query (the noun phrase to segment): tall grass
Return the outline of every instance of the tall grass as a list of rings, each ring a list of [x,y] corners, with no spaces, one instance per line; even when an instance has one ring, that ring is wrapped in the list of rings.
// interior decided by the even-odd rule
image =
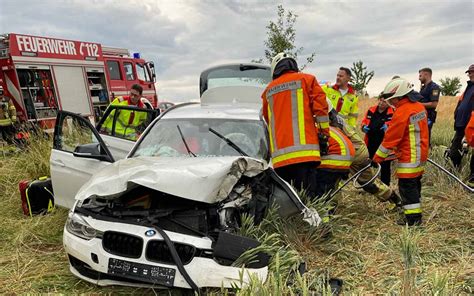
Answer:
[[[344,189],[339,200],[336,218],[330,222],[332,237],[326,238],[326,228],[311,228],[299,219],[280,219],[273,209],[259,226],[255,226],[250,216],[243,216],[241,234],[257,238],[263,243],[259,250],[272,254],[268,278],[265,283],[253,277],[248,285],[240,289],[206,290],[208,295],[329,295],[328,278],[335,277],[344,279],[344,295],[408,295],[471,295],[474,291],[474,265],[472,252],[474,232],[472,196],[437,169],[429,164],[423,178],[422,201],[424,224],[420,229],[404,228],[395,224],[397,215],[387,210],[386,206],[367,194],[349,187]],[[176,290],[166,291],[120,287],[99,287],[77,279],[69,272],[67,259],[62,246],[62,230],[67,214],[66,210],[58,209],[49,215],[30,218],[22,215],[18,190],[18,180],[35,178],[48,174],[50,141],[42,138],[34,138],[26,151],[0,159],[0,294],[38,294],[51,293],[74,294],[153,294],[172,295],[182,293]],[[455,98],[441,98],[438,110],[438,119],[433,131],[433,147],[430,157],[449,168],[449,163],[444,162],[442,145],[448,146],[452,136],[452,114],[456,102]],[[376,100],[361,100],[361,116]],[[244,264],[252,260],[252,252],[248,252],[237,264]],[[297,272],[301,262],[305,262],[308,271],[302,275]],[[318,209],[324,206],[315,202],[305,201]],[[468,172],[466,165],[460,174],[464,178]]]

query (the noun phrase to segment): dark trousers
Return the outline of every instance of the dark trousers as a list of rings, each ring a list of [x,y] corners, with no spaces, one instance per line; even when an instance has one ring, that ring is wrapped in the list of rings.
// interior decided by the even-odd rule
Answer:
[[[422,176],[418,176],[420,177],[412,178],[399,178],[398,187],[399,185],[399,190],[403,205],[408,205],[420,203],[421,199],[421,180]]]
[[[299,191],[304,189],[309,197],[315,197],[317,192],[316,183],[316,170],[319,163],[317,162],[304,162],[280,167],[275,169],[276,173],[283,179],[294,187]]]
[[[431,134],[433,133],[431,133],[434,123],[435,122],[430,121],[428,125],[429,133],[428,144],[429,142],[429,147],[431,147]]]
[[[316,184],[315,188],[316,192],[316,197],[319,198],[325,195],[330,192],[335,190],[339,182],[343,177],[347,176],[348,172],[344,173],[338,172],[334,170],[321,169],[317,169],[316,174]]]
[[[390,186],[391,176],[391,160],[387,161],[384,161],[380,163],[381,167],[381,173],[380,178],[382,182],[388,186]]]
[[[455,130],[455,134],[452,140],[450,149],[449,154],[450,158],[452,161],[453,165],[457,168],[461,165],[462,157],[461,150],[462,152],[462,141],[465,134],[464,131],[466,130],[463,128],[456,128]],[[472,158],[471,160],[471,165],[472,163]],[[472,168],[472,164],[471,167]],[[472,169],[471,170],[472,173]]]
[[[1,138],[9,144],[14,144],[14,138],[15,130],[12,124],[8,126],[0,126],[0,134]]]

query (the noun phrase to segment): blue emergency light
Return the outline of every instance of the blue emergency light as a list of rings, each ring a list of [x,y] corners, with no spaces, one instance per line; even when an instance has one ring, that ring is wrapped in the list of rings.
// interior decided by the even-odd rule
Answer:
[[[136,52],[137,53],[133,53],[133,58],[138,59],[140,59],[140,53]]]

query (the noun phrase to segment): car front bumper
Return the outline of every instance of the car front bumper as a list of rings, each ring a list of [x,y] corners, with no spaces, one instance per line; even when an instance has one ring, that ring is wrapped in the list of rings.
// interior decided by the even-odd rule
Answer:
[[[176,265],[158,263],[147,260],[143,249],[139,258],[133,258],[118,256],[107,252],[102,245],[102,238],[97,237],[90,240],[86,240],[73,235],[65,227],[63,238],[64,247],[69,257],[71,273],[84,280],[101,286],[112,285],[121,285],[141,287],[168,287],[191,288],[179,271]],[[200,257],[195,257],[183,267],[198,287],[222,287],[229,288],[233,286],[242,286],[249,282],[251,274],[262,280],[266,279],[269,267],[255,268],[243,268],[221,265],[212,258]],[[175,269],[173,280],[165,285],[132,275],[114,275],[111,271],[110,262],[119,260],[134,265],[145,265],[150,268]],[[123,223],[111,222],[85,217],[90,225],[101,232],[114,231],[136,236],[142,238],[145,246],[150,239],[162,240],[161,235],[155,234],[152,238],[144,235],[150,228],[142,226]],[[166,231],[172,242],[183,243],[202,249],[212,250],[210,239],[197,237]]]

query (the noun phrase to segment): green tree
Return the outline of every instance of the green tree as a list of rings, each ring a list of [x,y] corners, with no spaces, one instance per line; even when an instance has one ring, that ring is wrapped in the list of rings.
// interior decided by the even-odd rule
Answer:
[[[352,82],[351,80],[352,85],[357,92],[358,94],[362,94],[364,90],[374,75],[374,71],[367,71],[367,67],[362,64],[364,63],[360,60],[358,61],[353,63],[353,66],[351,67],[352,77]]]
[[[290,10],[285,10],[282,5],[278,5],[277,10],[277,19],[275,23],[272,19],[267,26],[267,39],[263,42],[266,48],[264,52],[265,54],[265,59],[270,63],[273,57],[280,52],[285,52],[290,54],[296,59],[302,52],[304,48],[302,47],[297,48],[295,44],[296,35],[296,31],[294,27],[298,16]],[[306,58],[306,63],[299,68],[303,70],[309,63],[313,62],[316,53],[314,51],[310,56]],[[262,63],[263,59],[253,61]]]
[[[462,80],[458,77],[451,78],[448,77],[440,79],[441,89],[441,93],[446,96],[456,96],[462,86],[461,81]]]

